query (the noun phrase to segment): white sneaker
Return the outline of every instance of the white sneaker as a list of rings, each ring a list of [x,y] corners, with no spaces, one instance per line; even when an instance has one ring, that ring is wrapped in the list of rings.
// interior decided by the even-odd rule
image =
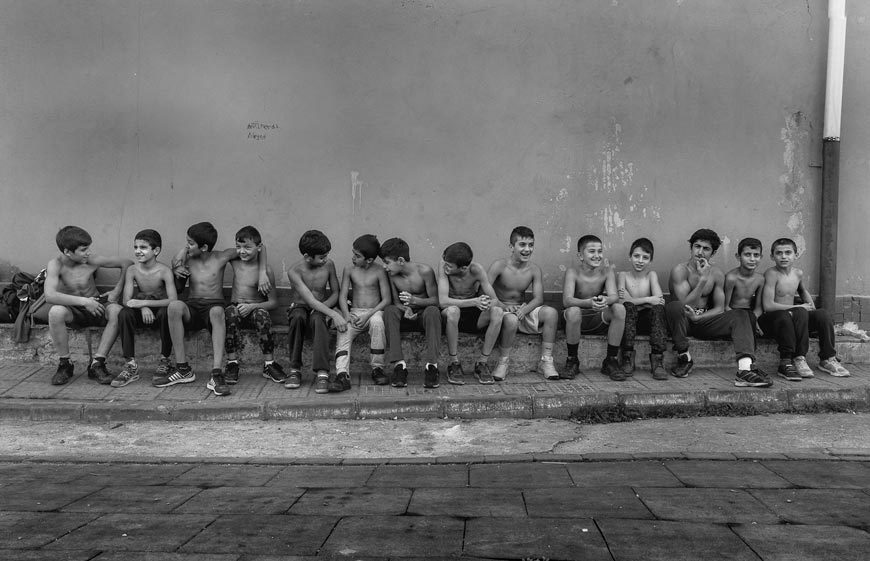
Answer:
[[[815,376],[811,368],[809,367],[805,357],[799,356],[793,358],[793,364],[799,375],[803,378],[810,378]]]
[[[496,367],[493,372],[492,376],[495,381],[500,382],[505,381],[509,369],[510,357],[503,357],[499,359]]]
[[[821,361],[819,365],[819,368],[833,376],[838,377],[847,377],[851,375],[849,371],[841,365],[836,357],[831,357],[831,358]]]
[[[551,380],[555,380],[559,379],[559,375],[554,366],[554,362],[552,357],[544,357],[542,356],[538,365],[537,371],[544,375],[544,379]]]

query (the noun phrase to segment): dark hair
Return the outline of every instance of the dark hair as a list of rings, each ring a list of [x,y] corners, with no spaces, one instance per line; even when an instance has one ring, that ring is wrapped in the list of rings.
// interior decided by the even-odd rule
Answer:
[[[134,236],[134,240],[141,240],[147,242],[152,249],[155,249],[162,246],[162,238],[160,234],[155,230],[151,229],[145,229],[140,231]]]
[[[583,236],[578,240],[577,247],[578,252],[582,252],[586,245],[590,243],[602,243],[601,239],[594,235],[588,234]]]
[[[259,231],[254,227],[250,225],[241,228],[235,235],[235,241],[239,243],[243,243],[247,241],[251,241],[256,245],[260,244],[262,240]]]
[[[629,252],[629,256],[633,255],[634,250],[638,248],[650,255],[650,260],[652,260],[654,256],[654,247],[652,242],[647,238],[643,237],[637,239],[631,244]]]
[[[211,251],[214,247],[217,240],[218,234],[214,226],[209,222],[200,222],[189,227],[187,231],[187,236],[196,243],[199,248],[204,245],[207,247],[207,251]]]
[[[375,235],[367,234],[358,237],[353,243],[352,248],[360,252],[365,259],[374,259],[378,257],[381,245]]]
[[[510,236],[510,245],[514,245],[517,239],[522,238],[529,238],[534,239],[534,234],[531,228],[524,226],[517,226],[511,231]]]
[[[696,241],[700,240],[709,242],[711,245],[713,253],[715,253],[721,245],[721,240],[716,232],[710,229],[705,229],[701,228],[693,233],[689,240],[690,245],[693,245]]]
[[[325,234],[318,230],[307,230],[301,237],[299,243],[299,249],[302,255],[307,255],[311,257],[318,255],[327,255],[331,250],[331,243]]]
[[[742,253],[745,248],[757,248],[760,252],[763,248],[763,244],[759,239],[751,237],[747,237],[740,240],[737,250],[738,255]]]
[[[795,241],[789,238],[780,238],[776,240],[771,244],[771,253],[772,255],[776,246],[785,245],[791,245],[796,254],[798,250]]]
[[[466,267],[472,262],[473,254],[471,247],[466,242],[456,242],[447,247],[443,252],[442,259],[447,263],[455,264],[458,267]]]
[[[410,261],[409,248],[408,243],[399,238],[390,238],[381,244],[379,255],[382,259],[388,259],[397,260],[398,258],[402,258],[406,261]]]
[[[76,226],[69,225],[64,227],[59,230],[56,236],[56,243],[60,251],[69,250],[73,252],[81,246],[91,246],[92,239],[88,232],[81,228]]]

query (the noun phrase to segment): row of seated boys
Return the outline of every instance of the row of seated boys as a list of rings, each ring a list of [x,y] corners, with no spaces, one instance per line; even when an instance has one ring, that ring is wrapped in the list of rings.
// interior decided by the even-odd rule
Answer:
[[[240,327],[256,328],[264,361],[263,376],[292,390],[302,385],[302,344],[311,334],[315,393],[340,392],[350,388],[349,348],[358,333],[370,331],[371,375],[375,385],[407,386],[408,370],[401,348],[401,331],[416,330],[426,333],[424,388],[440,386],[439,356],[443,325],[448,347],[447,382],[463,385],[466,377],[458,358],[458,332],[483,333],[482,348],[472,371],[482,385],[506,380],[516,331],[542,335],[541,358],[537,369],[547,380],[573,379],[580,373],[577,352],[582,334],[607,334],[607,352],[600,371],[618,382],[633,374],[635,367],[634,338],[639,329],[650,334],[650,370],[654,379],[668,379],[662,361],[669,330],[679,357],[670,374],[685,378],[693,367],[687,337],[732,339],[738,364],[735,385],[743,387],[771,386],[770,378],[754,361],[755,335],[764,331],[778,340],[781,361],[776,373],[793,382],[814,375],[806,362],[809,330],[820,331],[820,369],[838,377],[850,375],[835,357],[832,322],[824,310],[815,310],[799,269],[793,267],[797,247],[791,239],[776,240],[770,252],[775,264],[762,275],[757,272],[762,242],[750,237],[739,242],[737,256],[740,265],[726,274],[709,262],[722,242],[713,230],[699,229],[690,239],[691,259],[672,268],[669,289],[675,300],[666,305],[656,273],[649,268],[654,252],[652,242],[643,237],[630,245],[630,270],[617,274],[605,263],[601,239],[587,234],[578,240],[578,266],[567,269],[562,290],[568,357],[561,374],[552,361],[559,312],[543,303],[542,269],[530,261],[534,246],[533,230],[520,225],[509,234],[509,257],[495,261],[487,270],[473,260],[472,248],[460,241],[445,248],[438,270],[410,259],[408,244],[397,237],[380,244],[375,236],[365,235],[354,240],[352,261],[339,282],[328,237],[316,229],[304,233],[298,245],[303,258],[287,269],[295,299],[288,310],[289,373],[274,358],[274,336],[269,312],[278,307],[273,277],[258,230],[248,225],[237,232],[234,248],[216,252],[217,231],[206,221],[189,227],[186,246],[173,259],[171,269],[157,260],[163,242],[155,230],[143,230],[134,236],[134,261],[91,255],[91,237],[82,229],[71,225],[58,231],[57,244],[62,254],[48,264],[45,292],[50,307],[46,320],[61,361],[51,383],[64,385],[73,377],[66,325],[106,327],[87,375],[101,383],[122,387],[139,379],[134,337],[136,327],[160,328],[161,356],[152,384],[163,387],[196,380],[184,351],[184,333],[206,328],[212,334],[213,368],[206,387],[217,395],[228,395],[239,377]],[[93,277],[100,267],[121,268],[119,282],[109,294],[100,297]],[[126,364],[117,376],[110,374],[104,361],[120,331]],[[230,306],[223,299],[223,272],[228,263],[234,271]],[[329,327],[336,328],[335,371],[329,372]],[[498,343],[500,356],[493,370],[489,358]],[[183,302],[176,295],[189,282],[189,298]],[[221,368],[225,351],[228,358],[225,371]],[[794,306],[795,295],[804,301]]]

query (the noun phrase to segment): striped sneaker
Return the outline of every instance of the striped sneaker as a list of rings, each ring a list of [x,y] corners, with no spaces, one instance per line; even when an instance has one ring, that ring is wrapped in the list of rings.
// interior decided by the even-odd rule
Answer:
[[[111,386],[117,388],[125,386],[140,379],[138,372],[138,365],[135,360],[130,360],[125,364],[123,370],[111,381]]]

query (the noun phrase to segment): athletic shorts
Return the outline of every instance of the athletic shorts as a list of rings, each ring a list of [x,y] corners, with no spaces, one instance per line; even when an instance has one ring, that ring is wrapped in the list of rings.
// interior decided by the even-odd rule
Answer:
[[[105,327],[107,324],[107,318],[105,315],[99,316],[92,315],[84,306],[66,306],[70,311],[73,317],[73,319],[70,325],[76,327],[82,328],[87,327]]]
[[[225,303],[223,299],[210,299],[199,298],[195,299],[189,299],[186,303],[190,312],[190,318],[189,322],[185,324],[185,330],[189,332],[193,332],[205,329],[211,331],[212,327],[210,320],[210,310],[215,307],[219,307],[222,311],[225,307]]]
[[[609,322],[606,321],[604,317],[604,311],[596,311],[586,308],[581,308],[581,334],[601,334],[606,333],[609,327]],[[563,318],[565,316],[567,310],[563,310]]]
[[[523,319],[518,322],[518,331],[525,334],[540,334],[542,331],[539,320],[539,313],[543,306],[538,306],[526,314]]]
[[[465,333],[478,333],[482,330],[478,327],[478,323],[482,310],[481,310],[475,306],[473,307],[466,307],[460,308],[460,316],[458,326],[459,331]]]

